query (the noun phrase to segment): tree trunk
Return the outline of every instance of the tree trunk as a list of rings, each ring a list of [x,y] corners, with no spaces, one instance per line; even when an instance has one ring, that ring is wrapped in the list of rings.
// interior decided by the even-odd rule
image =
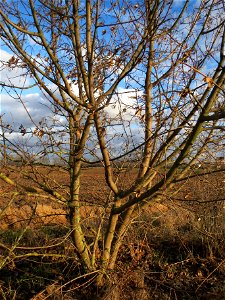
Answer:
[[[77,252],[83,263],[83,268],[84,266],[85,271],[91,271],[92,269],[91,262],[88,250],[87,243],[86,243],[83,231],[81,227],[80,204],[79,198],[80,184],[80,173],[81,163],[77,162],[73,170],[72,169],[71,180],[71,197],[69,203],[69,217],[71,229],[71,234],[73,242],[76,248]]]

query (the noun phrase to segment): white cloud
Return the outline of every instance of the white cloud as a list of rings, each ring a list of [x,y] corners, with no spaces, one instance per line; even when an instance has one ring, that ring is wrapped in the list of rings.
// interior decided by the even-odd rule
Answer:
[[[65,123],[65,118],[54,115],[49,106],[51,105],[48,99],[48,96],[39,91],[35,88],[30,90],[30,94],[28,91],[23,92],[20,97],[13,92],[16,92],[12,90],[7,94],[6,92],[0,96],[0,115],[3,116],[3,122],[10,125],[12,128],[12,133],[6,135],[11,141],[16,140],[26,143],[35,144],[36,142],[35,138],[28,134],[23,136],[21,133],[18,134],[21,123],[27,131],[34,130],[35,126],[39,124],[40,121],[51,116],[53,127],[55,122],[59,124],[59,122]],[[113,96],[110,105],[104,109],[108,119],[115,123],[118,120],[124,122],[129,122],[129,133],[124,134],[124,130],[128,130],[128,126],[126,129],[122,126],[112,127],[107,127],[107,133],[109,139],[115,136],[116,141],[112,148],[113,152],[119,154],[123,150],[123,145],[125,145],[125,141],[129,134],[133,133],[132,138],[133,142],[141,138],[139,124],[138,126],[140,120],[136,113],[142,93],[131,89],[119,88],[118,91],[118,95]],[[21,85],[24,81],[27,85],[28,81],[24,76],[24,70],[17,68],[17,67],[11,69],[6,66],[2,69],[0,81],[7,84],[10,82],[16,85]],[[0,51],[1,56],[0,61],[1,67],[3,67],[3,62],[7,63],[13,55],[3,50]],[[49,86],[56,96],[60,97],[58,89],[54,84],[49,84]],[[77,85],[73,84],[72,89],[75,95],[79,96],[79,91]],[[128,142],[132,147],[132,141]],[[96,93],[96,97],[99,97],[98,93]],[[31,119],[29,116],[30,113]]]
[[[25,74],[27,73],[26,69],[19,67],[12,63],[9,67],[8,63],[12,57],[16,57],[13,54],[6,51],[2,49],[0,49],[0,83],[8,85],[20,86],[21,87],[26,86],[30,83],[30,78],[26,75]]]
[[[103,110],[108,114],[109,117],[113,119],[113,118],[122,117],[124,121],[130,121],[136,115],[138,118],[137,113],[140,104],[139,102],[141,96],[142,98],[143,93],[135,90],[127,89],[123,88],[119,88],[117,92],[118,92],[118,97],[117,95],[113,96],[111,103]]]
[[[0,105],[0,114],[3,115],[3,121],[8,124],[16,128],[22,124],[26,128],[30,128],[35,127],[35,124],[39,122],[44,118],[48,117],[52,114],[51,110],[46,106],[46,100],[42,98],[40,93],[29,93],[31,94],[23,95],[20,99],[12,97],[8,94],[1,94]],[[31,119],[27,112],[28,111],[31,117]],[[34,122],[33,124],[32,119]]]

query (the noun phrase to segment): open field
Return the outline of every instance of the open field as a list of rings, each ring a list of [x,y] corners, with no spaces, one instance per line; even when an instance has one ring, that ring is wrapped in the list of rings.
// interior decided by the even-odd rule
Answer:
[[[176,184],[173,191],[169,193],[166,191],[161,203],[153,203],[144,211],[140,211],[140,216],[135,222],[125,238],[125,243],[120,249],[118,261],[113,279],[115,284],[112,288],[119,288],[125,299],[225,299],[225,204],[224,200],[225,190],[225,173],[221,172],[202,176],[196,176]],[[67,212],[66,205],[56,202],[46,193],[43,198],[37,193],[26,195],[22,193],[21,186],[37,188],[36,180],[42,181],[49,189],[53,189],[59,193],[66,199],[68,195],[69,178],[65,171],[59,168],[37,167],[13,167],[7,170],[7,175],[20,185],[12,186],[0,180],[0,264],[2,268],[0,275],[0,299],[90,299],[95,294],[90,285],[91,275],[75,280],[80,274],[80,266],[69,237],[70,231],[67,219]],[[83,169],[81,184],[82,215],[84,219],[87,239],[92,237],[94,233],[96,224],[102,216],[109,199],[109,192],[104,180],[104,170],[101,168]],[[119,178],[121,185],[129,185],[131,181],[136,175],[135,168],[133,171],[121,173]],[[97,250],[101,251],[102,241]]]

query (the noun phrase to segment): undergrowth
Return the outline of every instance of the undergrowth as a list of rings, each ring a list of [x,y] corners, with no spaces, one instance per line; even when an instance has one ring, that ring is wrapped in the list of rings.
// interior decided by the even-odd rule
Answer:
[[[225,288],[224,284],[225,272],[225,209],[223,201],[216,201],[224,197],[224,186],[218,183],[218,177],[204,178],[205,184],[200,180],[191,180],[179,194],[165,194],[166,201],[154,204],[140,213],[139,217],[135,220],[124,238],[124,242],[119,251],[115,270],[108,273],[108,280],[107,291],[97,289],[93,283],[98,273],[94,272],[84,275],[80,262],[70,238],[70,231],[66,224],[65,212],[57,211],[57,215],[53,213],[51,208],[48,204],[38,206],[38,218],[33,220],[41,222],[32,224],[26,221],[27,227],[19,227],[17,222],[10,216],[19,212],[10,207],[9,223],[0,230],[0,299],[9,300],[61,300],[87,300],[91,299],[116,300],[130,299],[151,300],[158,299],[162,300],[225,299]],[[85,214],[91,220],[87,224],[85,233],[88,242],[92,243],[93,232],[99,211],[89,207]],[[100,253],[104,244],[103,240],[99,238],[99,249]],[[63,217],[59,217],[60,213],[64,213]],[[47,214],[47,220],[43,213]]]
[[[109,295],[116,287],[117,293],[111,299],[224,299],[225,291],[224,283],[225,269],[225,235],[220,225],[220,235],[205,231],[205,224],[200,224],[199,220],[192,219],[192,224],[186,222],[185,209],[182,215],[170,210],[169,212],[156,212],[151,214],[147,212],[137,219],[132,228],[127,234],[125,241],[119,252],[116,268],[108,277],[111,282]],[[0,291],[1,299],[31,299],[35,300],[52,299],[101,299],[101,293],[94,288],[93,281],[95,273],[82,276],[81,267],[69,238],[68,229],[63,226],[53,225],[33,230],[29,229],[25,232],[12,253],[6,252],[9,250],[1,247],[0,252],[1,258],[8,257],[0,274]],[[9,229],[0,232],[1,245],[14,245],[22,231]]]

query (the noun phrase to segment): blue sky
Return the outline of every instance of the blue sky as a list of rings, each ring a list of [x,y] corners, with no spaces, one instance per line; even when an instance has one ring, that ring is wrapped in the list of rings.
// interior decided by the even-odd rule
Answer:
[[[17,90],[17,94],[11,90],[10,92],[13,98],[4,90],[2,90],[1,95],[0,113],[4,115],[5,122],[14,125],[16,129],[22,124],[26,127],[35,129],[35,124],[32,123],[23,107],[21,99],[26,106],[35,123],[38,123],[42,119],[52,115],[51,109],[47,106],[48,102],[40,90],[36,87],[22,91]],[[128,92],[121,96],[122,110],[122,116],[125,121],[130,121],[136,110],[135,106],[138,106],[133,97],[134,97],[129,86],[126,90],[126,83],[124,80],[119,87],[119,91]],[[23,75],[25,70],[16,68],[6,68],[0,72],[0,80],[6,83],[10,81],[6,78],[10,76],[11,80],[15,85],[22,84],[28,85],[33,83],[32,77]],[[27,42],[27,48],[31,55],[37,59],[38,54],[43,55],[41,50],[30,38]],[[105,39],[107,44],[110,40],[110,35],[113,35],[113,31],[107,26],[99,28],[99,36]],[[6,62],[9,61],[12,56],[12,52],[1,43],[1,48],[0,50],[1,60]],[[191,0],[185,17],[190,20],[193,16],[193,10],[200,5],[200,0],[195,1]],[[196,50],[198,54],[202,51],[204,52],[210,43],[210,36],[205,36]],[[119,103],[118,101],[115,108],[113,108],[114,103],[105,110],[110,118],[112,118],[119,113]],[[101,18],[108,24],[114,21],[112,13],[107,6],[109,5],[109,1],[105,1],[107,13]],[[210,59],[205,64],[201,70],[201,71],[209,75],[215,65],[215,61]],[[182,40],[186,34],[185,24],[184,23],[174,35],[178,42]],[[174,0],[173,13],[177,14],[185,2],[182,0]],[[141,89],[144,82],[140,80],[136,83],[134,79],[130,79],[130,83],[132,83],[133,88],[139,88]],[[203,82],[203,78],[202,75],[197,74],[196,79],[194,84],[197,86]],[[135,132],[140,124],[138,118],[133,118],[133,129]],[[62,59],[65,63],[70,60],[66,58],[66,55],[71,55],[71,53],[68,54],[62,51],[61,55]],[[166,63],[172,63],[168,60],[162,66],[162,68],[157,70],[159,73],[166,70]],[[133,77],[140,75],[143,69],[140,70],[133,73]],[[182,83],[177,77],[178,88],[182,88],[183,81]],[[187,75],[191,72],[191,68],[184,66]],[[121,17],[125,22],[127,17],[125,13],[121,13]],[[130,1],[131,4],[138,6],[139,1]],[[139,131],[139,136],[142,140],[143,136]],[[160,50],[160,39],[157,46]],[[126,31],[121,30],[121,35]],[[101,30],[106,30],[105,35]],[[117,98],[113,98],[113,102],[115,102]],[[218,13],[214,12],[215,18]],[[217,18],[211,21],[216,22]],[[24,8],[20,10],[24,13]],[[47,39],[51,36],[47,34]],[[138,7],[135,11],[138,13]],[[193,59],[196,57],[193,53]],[[118,43],[121,41],[117,38]],[[196,29],[198,29],[198,25],[197,23]],[[21,76],[21,80],[19,80],[19,76]],[[170,49],[168,45],[168,52]],[[45,61],[43,57],[42,62]],[[163,82],[162,85],[167,84]],[[192,40],[190,39],[188,43]]]

